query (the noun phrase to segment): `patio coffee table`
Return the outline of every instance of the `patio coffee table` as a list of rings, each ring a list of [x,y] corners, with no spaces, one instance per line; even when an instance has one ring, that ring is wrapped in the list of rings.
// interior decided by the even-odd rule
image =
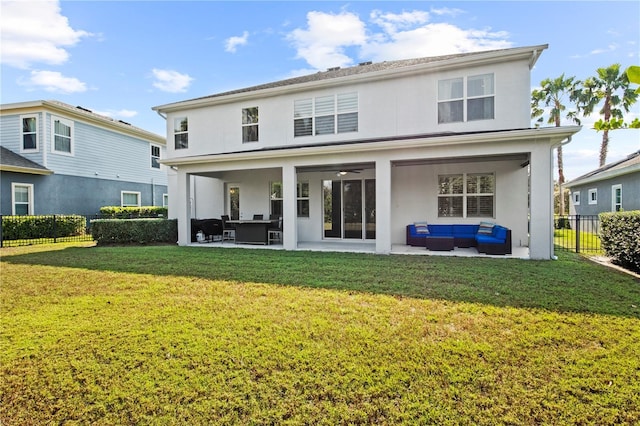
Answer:
[[[450,236],[426,236],[426,249],[434,251],[450,251],[454,249],[454,237]]]

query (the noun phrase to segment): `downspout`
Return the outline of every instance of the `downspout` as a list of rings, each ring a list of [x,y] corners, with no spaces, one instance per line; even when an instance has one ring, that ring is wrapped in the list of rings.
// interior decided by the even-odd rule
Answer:
[[[568,136],[566,140],[561,142],[554,147],[564,146],[568,144],[572,141],[572,135]],[[559,184],[559,196],[563,198],[563,190],[562,185]],[[558,260],[558,258],[555,254],[550,258],[553,260]],[[554,252],[555,251],[552,246],[552,252]]]

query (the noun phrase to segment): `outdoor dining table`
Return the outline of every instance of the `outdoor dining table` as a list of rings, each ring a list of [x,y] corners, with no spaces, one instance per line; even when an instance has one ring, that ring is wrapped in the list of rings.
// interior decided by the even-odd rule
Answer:
[[[268,229],[273,226],[274,222],[270,220],[229,220],[225,223],[235,224],[235,243],[252,244],[261,244],[268,245]]]

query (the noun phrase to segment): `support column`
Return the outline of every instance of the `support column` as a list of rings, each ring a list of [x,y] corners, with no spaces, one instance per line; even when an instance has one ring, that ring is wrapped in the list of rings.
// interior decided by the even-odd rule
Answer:
[[[189,174],[179,169],[177,173],[177,194],[178,202],[176,203],[177,209],[177,214],[176,214],[178,229],[178,245],[183,246],[187,245],[191,243],[191,179]]]
[[[376,253],[383,254],[389,254],[391,251],[391,162],[388,160],[377,160],[375,165],[376,187]]]
[[[282,167],[283,217],[283,247],[287,250],[297,250],[297,188],[296,169],[294,165],[287,164]]]
[[[530,259],[551,259],[554,254],[553,242],[553,151],[550,147],[542,146],[531,152],[530,169]]]

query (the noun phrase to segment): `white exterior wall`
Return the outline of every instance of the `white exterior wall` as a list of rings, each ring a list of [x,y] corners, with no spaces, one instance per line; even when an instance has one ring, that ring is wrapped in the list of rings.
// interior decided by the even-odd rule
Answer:
[[[552,148],[579,130],[575,127],[540,130],[530,129],[530,68],[539,52],[535,49],[528,58],[497,55],[479,65],[471,56],[456,59],[440,69],[420,67],[344,77],[199,99],[156,108],[167,116],[168,146],[167,153],[168,163],[178,166],[178,175],[199,176],[189,181],[177,179],[178,204],[171,204],[179,220],[195,214],[183,205],[186,191],[193,196],[204,191],[204,197],[218,197],[216,201],[197,202],[197,216],[218,216],[228,212],[226,188],[231,185],[239,185],[241,218],[251,218],[254,213],[269,214],[269,181],[283,181],[284,249],[296,249],[299,241],[323,241],[322,180],[376,179],[376,253],[389,253],[393,244],[404,244],[406,225],[422,219],[432,223],[476,223],[487,219],[512,229],[512,246],[529,246],[531,258],[548,259],[553,255],[552,232]],[[437,218],[438,175],[452,173],[495,173],[494,218]],[[439,80],[480,75],[494,73],[494,119],[437,124],[437,93]],[[294,138],[294,100],[352,92],[358,93],[358,132]],[[259,142],[242,144],[242,108],[259,108]],[[296,218],[295,183],[303,180],[309,182],[309,218]],[[188,117],[188,149],[174,150],[174,119]],[[337,177],[335,167],[352,163],[368,163],[361,173]],[[325,167],[325,172],[300,171],[307,167]]]
[[[528,64],[525,60],[514,63],[505,63],[468,69],[461,69],[365,83],[353,83],[324,89],[228,103],[189,110],[185,113],[170,113],[167,117],[168,145],[168,158],[253,150],[285,146],[289,147],[330,142],[442,132],[464,132],[503,129],[526,128],[530,126],[530,85]],[[437,92],[438,80],[483,74],[493,73],[495,77],[495,119],[443,124],[437,124]],[[293,137],[293,109],[295,100],[357,91],[359,104],[358,114],[359,132],[300,137]],[[242,108],[259,107],[259,142],[242,143]],[[174,119],[187,116],[188,120],[189,148],[174,150]]]

